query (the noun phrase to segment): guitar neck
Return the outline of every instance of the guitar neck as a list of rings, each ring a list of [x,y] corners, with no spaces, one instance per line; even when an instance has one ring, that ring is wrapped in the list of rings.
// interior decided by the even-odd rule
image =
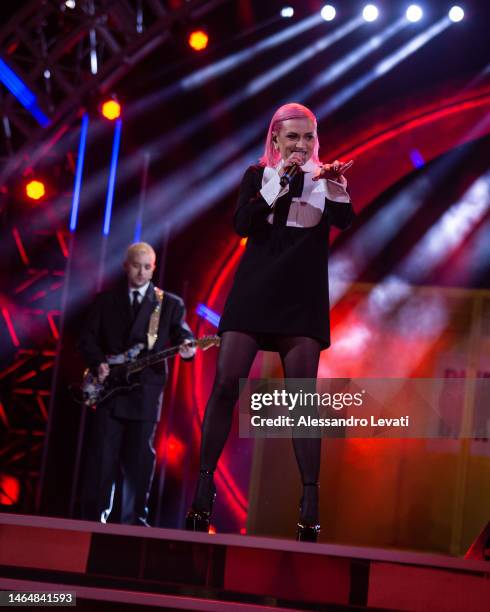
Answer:
[[[129,374],[138,372],[148,367],[161,362],[168,358],[176,355],[180,349],[180,345],[157,352],[153,354],[149,354],[134,361],[126,363],[127,372]],[[211,346],[219,344],[219,339],[215,336],[205,336],[205,337],[197,339],[191,342],[190,346],[201,348],[205,350]]]
[[[179,352],[180,347],[176,346],[156,353],[145,356],[127,364],[128,373],[135,373],[163,361],[167,358],[171,357],[175,355]]]

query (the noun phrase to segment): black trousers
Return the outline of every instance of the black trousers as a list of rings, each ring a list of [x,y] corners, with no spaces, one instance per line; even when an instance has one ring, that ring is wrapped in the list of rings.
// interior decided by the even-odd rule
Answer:
[[[155,466],[155,451],[153,445],[156,423],[152,421],[131,420],[112,416],[111,401],[98,407],[90,420],[89,442],[86,448],[85,472],[82,486],[81,507],[81,519],[107,522],[113,506],[116,483],[121,486],[119,496],[121,508],[118,522],[137,525],[146,523],[148,512],[147,502]]]

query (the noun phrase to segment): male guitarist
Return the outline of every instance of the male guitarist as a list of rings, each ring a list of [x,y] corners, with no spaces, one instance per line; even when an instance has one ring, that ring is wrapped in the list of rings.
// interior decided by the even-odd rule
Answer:
[[[140,384],[133,389],[117,391],[97,405],[92,417],[92,430],[89,436],[85,474],[82,487],[81,519],[106,522],[112,508],[115,483],[121,483],[121,511],[120,522],[135,525],[147,525],[147,501],[155,465],[154,434],[161,411],[163,390],[167,374],[166,362],[148,368],[137,374]],[[185,309],[182,299],[173,294],[159,290],[151,283],[156,257],[153,249],[148,243],[140,242],[129,246],[124,264],[127,280],[114,290],[98,294],[81,333],[79,348],[88,366],[102,383],[110,373],[110,363],[137,345],[143,345],[143,356],[151,347],[153,352],[162,350],[166,344],[181,345],[179,353],[183,359],[192,359],[196,348],[187,345],[193,340],[193,335],[185,321]]]

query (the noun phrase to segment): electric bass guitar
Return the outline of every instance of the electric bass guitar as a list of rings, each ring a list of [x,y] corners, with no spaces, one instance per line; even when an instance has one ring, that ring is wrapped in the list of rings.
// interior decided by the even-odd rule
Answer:
[[[125,354],[114,356],[110,359],[122,360],[126,358],[127,360],[121,363],[109,364],[110,372],[103,382],[99,381],[98,376],[88,369],[84,373],[82,382],[80,386],[80,397],[76,400],[87,406],[93,408],[117,392],[130,390],[136,387],[141,383],[133,376],[148,367],[154,365],[174,356],[179,352],[181,344],[158,352],[149,354],[139,358],[127,359]],[[205,351],[213,346],[219,346],[221,340],[219,336],[206,336],[189,342],[186,346],[199,348]]]

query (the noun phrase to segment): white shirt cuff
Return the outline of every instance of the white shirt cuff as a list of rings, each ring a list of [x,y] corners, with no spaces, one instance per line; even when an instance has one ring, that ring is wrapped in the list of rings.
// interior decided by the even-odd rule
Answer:
[[[281,187],[279,174],[275,173],[269,181],[261,188],[260,192],[265,201],[272,207],[275,202],[277,198],[283,195],[289,191],[289,185],[284,186],[286,187]]]
[[[350,203],[350,198],[347,192],[346,187],[347,183],[344,184],[330,179],[326,179],[326,197],[330,200],[335,202]]]

